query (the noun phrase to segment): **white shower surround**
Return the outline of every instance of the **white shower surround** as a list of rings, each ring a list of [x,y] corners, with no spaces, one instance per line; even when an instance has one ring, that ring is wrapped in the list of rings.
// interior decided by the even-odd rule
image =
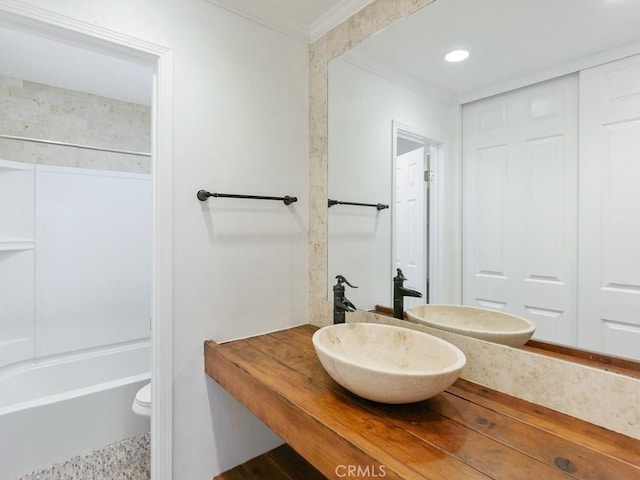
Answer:
[[[0,369],[21,362],[146,338],[150,336],[151,258],[151,175],[66,167],[35,165],[1,160],[0,165],[0,222],[0,247],[2,263],[0,270],[0,286],[3,292],[3,309],[0,319],[2,338],[0,342]]]
[[[0,313],[0,325],[3,336],[0,342],[0,439],[0,478],[11,478],[150,430],[149,420],[133,414],[131,405],[136,393],[151,377],[150,305],[151,299],[151,175],[65,167],[36,165],[0,160],[0,190],[2,227],[0,231],[0,283],[2,287],[4,308]]]

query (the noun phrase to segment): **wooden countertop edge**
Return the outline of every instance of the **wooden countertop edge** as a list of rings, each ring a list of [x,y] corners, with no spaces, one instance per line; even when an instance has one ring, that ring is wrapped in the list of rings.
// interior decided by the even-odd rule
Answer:
[[[205,342],[205,372],[243,404],[292,447],[325,475],[330,478],[336,478],[335,466],[347,464],[368,466],[375,471],[383,467],[386,478],[424,478],[393,456],[388,455],[376,445],[375,449],[365,440],[354,441],[349,432],[342,428],[327,425],[325,414],[317,410],[322,419],[316,417],[304,406],[310,402],[316,404],[314,396],[289,395],[284,389],[280,394],[268,370],[256,370],[251,362],[252,354],[257,362],[265,355],[258,350],[281,353],[281,343],[284,334],[288,340],[295,339],[291,344],[300,345],[300,340],[310,340],[310,336],[316,328],[309,324],[282,331],[222,344],[211,341]],[[561,432],[577,444],[583,444],[587,437],[591,439],[595,453],[609,456],[616,461],[622,461],[638,469],[638,452],[620,456],[620,449],[637,449],[638,442],[604,429],[587,427],[580,435],[571,433],[570,420],[575,420],[552,411],[548,412],[531,404],[524,405],[519,399],[505,399],[505,395],[463,382],[449,389],[452,393],[468,400],[529,424],[536,428],[552,432],[556,435]],[[294,362],[290,366],[288,358],[282,358],[288,368],[279,373],[298,373]],[[617,440],[623,440],[624,447],[610,443]],[[319,373],[317,366],[313,373],[314,379]],[[304,385],[298,380],[298,390]],[[598,449],[604,445],[612,448]],[[317,448],[324,445],[330,448]],[[476,478],[477,471],[471,475]],[[319,389],[315,394],[322,393]]]
[[[290,369],[290,365],[281,363],[271,358],[266,362],[279,372],[257,366],[267,357],[257,347],[267,335],[219,345],[211,341],[205,344],[205,371],[310,463],[328,478],[341,478],[336,469],[363,468],[369,475],[358,475],[362,478],[373,478],[380,475],[390,479],[417,480],[423,479],[442,480],[461,478],[468,480],[490,480],[491,478],[441,450],[396,426],[392,420],[365,413],[351,400],[306,380],[305,376]],[[294,375],[298,384],[302,380],[305,386],[291,390],[288,382],[278,380],[288,374]],[[279,394],[277,390],[287,391],[285,395]],[[244,364],[250,372],[238,364]],[[318,418],[311,410],[318,412]],[[327,375],[322,371],[323,378]]]
[[[296,451],[327,477],[334,478],[336,466],[345,463],[346,459],[354,464],[369,465],[373,468],[384,468],[385,478],[398,479],[403,478],[366,452],[358,448],[349,440],[337,434],[302,408],[265,386],[245,371],[228,361],[220,352],[219,345],[213,341],[206,341],[205,346],[205,369],[207,374],[213,378]],[[330,449],[325,450],[317,448],[318,444],[331,445]],[[313,438],[314,442],[309,442],[308,438]],[[256,401],[257,397],[264,401]],[[295,429],[290,428],[295,425]]]

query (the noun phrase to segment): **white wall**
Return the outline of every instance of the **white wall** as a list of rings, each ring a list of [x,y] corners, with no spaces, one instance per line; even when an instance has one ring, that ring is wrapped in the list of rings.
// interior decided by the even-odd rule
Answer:
[[[445,152],[450,159],[453,137],[453,110],[442,101],[427,98],[398,83],[392,82],[339,57],[329,63],[329,169],[328,198],[345,201],[392,204],[392,124],[393,120],[425,132],[430,138],[446,141]],[[347,287],[346,296],[360,309],[371,309],[377,304],[392,306],[391,208],[378,212],[375,208],[335,206],[329,209],[329,283],[335,285],[335,275],[340,274],[359,287],[356,291]]]
[[[307,292],[307,104],[308,90],[307,45],[294,40],[200,0],[169,1],[117,0],[111,2],[66,0],[28,0],[32,5],[171,48],[174,61],[174,281],[173,478],[206,479],[277,444],[278,439],[203,373],[202,341],[208,337],[220,341],[279,329],[308,321]],[[279,203],[216,199],[201,204],[194,195],[200,188],[222,192],[297,196],[300,200],[288,208]]]

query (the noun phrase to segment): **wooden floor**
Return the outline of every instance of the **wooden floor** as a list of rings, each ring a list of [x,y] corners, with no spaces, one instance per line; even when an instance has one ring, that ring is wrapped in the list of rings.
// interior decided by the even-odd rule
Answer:
[[[327,480],[324,476],[286,444],[281,446],[215,477],[215,480]]]

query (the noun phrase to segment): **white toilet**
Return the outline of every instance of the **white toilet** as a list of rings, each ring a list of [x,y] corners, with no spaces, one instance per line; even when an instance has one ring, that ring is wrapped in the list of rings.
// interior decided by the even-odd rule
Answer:
[[[139,415],[147,417],[151,417],[151,382],[140,389],[138,391],[133,402],[132,407],[133,412]]]

